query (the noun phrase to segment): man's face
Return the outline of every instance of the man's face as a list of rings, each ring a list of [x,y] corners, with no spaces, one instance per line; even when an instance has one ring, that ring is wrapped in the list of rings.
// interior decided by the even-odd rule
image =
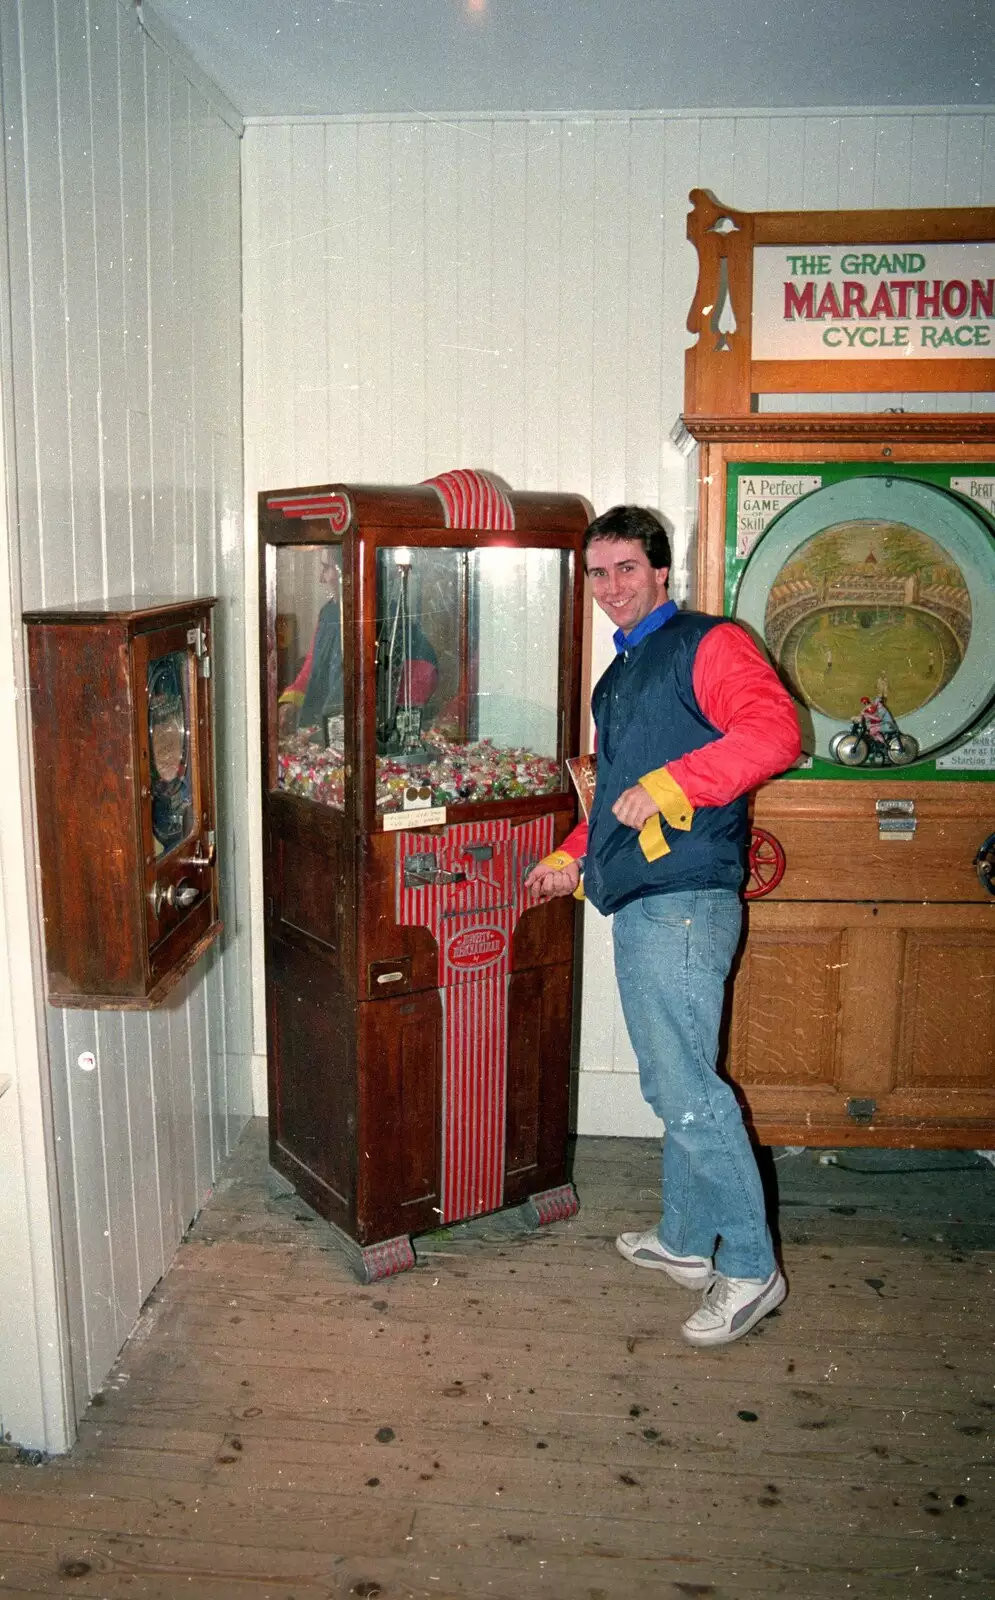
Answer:
[[[340,566],[341,556],[338,548],[326,548],[322,553],[319,580],[322,586],[326,588],[330,598],[334,599],[338,598],[340,591]]]
[[[599,539],[591,540],[586,553],[586,569],[595,601],[616,627],[620,628],[627,634],[652,611],[668,600],[669,568],[655,568],[651,566],[645,551],[639,541]]]

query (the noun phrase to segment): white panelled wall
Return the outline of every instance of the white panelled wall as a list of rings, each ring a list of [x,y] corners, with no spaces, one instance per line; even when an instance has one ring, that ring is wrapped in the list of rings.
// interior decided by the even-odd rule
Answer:
[[[170,42],[149,35],[132,0],[4,0],[0,16],[5,156],[4,344],[5,530],[13,628],[0,641],[0,676],[11,689],[0,723],[7,772],[22,770],[23,792],[5,800],[1,931],[12,1014],[10,1089],[0,1100],[0,1236],[0,1422],[7,1438],[46,1449],[65,1448],[88,1396],[99,1388],[251,1110],[251,1003],[249,992],[241,444],[240,120]],[[149,1013],[62,1011],[45,1006],[35,887],[20,615],[23,609],[132,594],[216,594],[216,747],[224,940],[186,976],[162,1009]],[[82,1071],[77,1058],[92,1050],[97,1070]]]
[[[624,499],[663,509],[676,525],[679,593],[687,567],[694,483],[669,435],[682,408],[685,325],[695,285],[696,257],[685,237],[688,191],[700,185],[740,209],[925,207],[995,203],[995,114],[957,111],[798,113],[693,113],[540,117],[371,118],[248,123],[243,143],[246,517],[251,542],[257,491],[333,480],[405,483],[462,465],[492,469],[517,488],[580,492],[600,511]],[[612,978],[609,923],[586,909],[579,1131],[650,1134],[660,1126],[642,1102]],[[609,628],[598,618],[592,651],[595,675],[607,661]],[[263,1016],[256,1010],[256,1050],[263,1050]],[[253,854],[258,916],[260,864]]]

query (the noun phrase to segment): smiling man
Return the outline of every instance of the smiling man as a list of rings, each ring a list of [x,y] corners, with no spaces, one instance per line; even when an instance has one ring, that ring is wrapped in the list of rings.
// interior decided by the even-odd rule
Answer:
[[[599,911],[613,915],[615,970],[627,1028],[637,1058],[642,1094],[663,1121],[663,1216],[657,1229],[619,1235],[616,1246],[626,1259],[703,1292],[700,1306],[683,1322],[682,1335],[695,1346],[723,1345],[742,1336],[784,1299],[787,1287],[773,1254],[758,1169],[736,1097],[716,1069],[726,982],[739,940],[748,836],[748,792],[798,759],[801,741],[793,703],[763,655],[741,627],[719,618],[679,610],[668,594],[671,554],[666,530],[653,512],[622,505],[593,520],[584,537],[585,566],[595,601],[615,625],[615,658],[596,686],[591,703],[598,740],[596,790],[590,816],[526,880],[540,899],[574,892],[583,873],[585,893]]]

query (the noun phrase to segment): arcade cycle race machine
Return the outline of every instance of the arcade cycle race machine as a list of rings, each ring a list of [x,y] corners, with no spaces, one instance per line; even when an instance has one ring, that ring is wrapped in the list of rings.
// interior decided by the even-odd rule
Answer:
[[[698,444],[697,604],[704,610],[736,618],[761,641],[797,701],[806,749],[799,767],[760,790],[755,802],[747,935],[734,987],[727,1062],[761,1140],[774,1144],[992,1148],[995,1139],[995,413],[968,408],[995,388],[995,210],[744,213],[694,190],[688,234],[699,255],[699,280],[688,324],[698,341],[687,351],[684,427]],[[927,409],[898,409],[903,394]]]
[[[337,1230],[359,1276],[370,1282],[414,1265],[411,1236],[511,1206],[533,1225],[574,1214],[578,1204],[566,1170],[575,902],[532,903],[522,884],[531,867],[560,843],[575,822],[576,802],[565,762],[578,748],[583,604],[581,541],[590,510],[580,497],[513,492],[483,472],[455,471],[409,489],[329,485],[260,495],[264,830],[270,1161]]]

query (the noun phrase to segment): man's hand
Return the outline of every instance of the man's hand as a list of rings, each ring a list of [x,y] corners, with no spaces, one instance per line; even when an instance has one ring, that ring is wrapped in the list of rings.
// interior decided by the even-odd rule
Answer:
[[[562,869],[556,869],[540,864],[533,868],[524,881],[524,888],[540,901],[547,901],[556,897],[572,895],[577,889],[580,879],[580,866],[575,860]]]
[[[623,824],[639,831],[643,826],[658,810],[658,806],[644,787],[638,783],[622,792],[612,808],[613,815]]]

